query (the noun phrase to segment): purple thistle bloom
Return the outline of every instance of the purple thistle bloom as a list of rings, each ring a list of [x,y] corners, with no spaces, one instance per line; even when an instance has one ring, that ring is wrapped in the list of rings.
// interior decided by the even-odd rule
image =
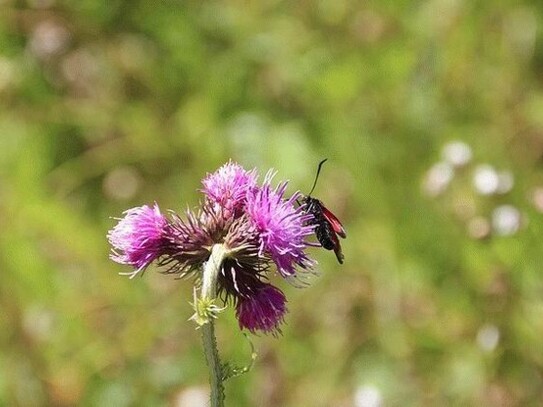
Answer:
[[[287,300],[282,291],[270,284],[263,284],[250,296],[244,298],[240,298],[236,307],[236,314],[241,329],[245,328],[254,334],[256,330],[274,333],[280,332],[279,326],[282,321],[287,310],[286,305]]]
[[[242,208],[245,202],[245,198],[248,191],[256,186],[256,170],[247,171],[237,163],[230,161],[211,174],[208,174],[202,182],[204,187],[203,191],[207,198],[216,203],[231,213],[234,213]]]
[[[254,332],[277,333],[287,311],[285,294],[267,281],[267,276],[270,266],[274,264],[283,277],[296,276],[297,269],[309,269],[316,263],[306,255],[306,248],[311,245],[304,240],[314,232],[313,216],[305,212],[303,207],[296,204],[299,193],[285,199],[287,181],[272,189],[271,182],[274,174],[269,171],[262,186],[258,186],[256,170],[248,171],[236,163],[229,161],[215,172],[207,175],[202,182],[204,187],[202,191],[206,197],[199,209],[195,211],[187,210],[184,219],[172,212],[168,218],[161,213],[157,205],[137,207],[124,212],[124,216],[108,234],[108,239],[113,248],[111,258],[116,262],[132,266],[135,270],[129,274],[132,278],[155,260],[165,273],[172,273],[181,276],[194,276],[198,282],[203,265],[209,260],[212,249],[215,245],[223,245],[228,254],[222,264],[217,283],[217,294],[225,303],[230,302],[236,307],[236,314],[241,328]]]
[[[294,204],[299,196],[298,192],[286,201],[283,197],[287,186],[287,182],[280,183],[274,190],[271,186],[271,180],[275,174],[269,171],[262,187],[249,192],[247,196],[246,210],[252,223],[259,233],[260,249],[260,255],[268,254],[275,263],[281,275],[285,277],[296,275],[296,266],[306,269],[311,268],[315,262],[308,258],[305,251],[308,246],[304,239],[315,231],[312,223],[313,216],[304,212],[302,207],[295,207]]]
[[[124,212],[125,216],[118,223],[107,235],[109,241],[113,248],[112,249],[111,259],[118,263],[130,265],[136,269],[132,272],[127,274],[133,277],[149,265],[153,261],[163,254],[166,244],[165,236],[166,228],[168,223],[166,218],[162,215],[157,204],[152,208],[146,205],[130,209]]]

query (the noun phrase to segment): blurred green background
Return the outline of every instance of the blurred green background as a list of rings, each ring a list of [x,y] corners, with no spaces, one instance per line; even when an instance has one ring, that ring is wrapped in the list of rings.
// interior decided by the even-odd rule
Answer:
[[[252,372],[227,383],[227,406],[240,406],[539,406],[543,397],[543,279],[541,270],[543,213],[543,4],[539,1],[477,1],[455,0],[399,1],[188,1],[2,0],[0,12],[0,406],[200,406],[206,397],[207,375],[197,331],[190,321],[192,284],[159,274],[152,266],[142,279],[129,280],[117,274],[127,269],[110,261],[106,233],[124,209],[157,201],[162,208],[180,211],[198,204],[201,178],[231,158],[249,168],[278,169],[278,179],[291,179],[290,191],[310,189],[317,163],[328,156],[315,194],[344,221],[349,236],[343,243],[346,262],[340,267],[331,252],[314,249],[321,273],[306,290],[275,280],[289,297],[289,312],[282,337],[253,337],[259,356]],[[231,309],[219,319],[217,331],[223,358],[242,364],[249,359],[249,346],[237,326]]]

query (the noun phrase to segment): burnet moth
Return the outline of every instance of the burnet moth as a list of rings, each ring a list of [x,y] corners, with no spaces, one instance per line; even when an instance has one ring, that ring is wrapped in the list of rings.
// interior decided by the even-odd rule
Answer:
[[[316,225],[315,230],[316,236],[322,247],[328,250],[334,250],[336,256],[339,263],[343,264],[344,257],[338,237],[346,238],[346,233],[344,227],[335,215],[331,211],[327,209],[321,201],[311,196],[315,188],[322,166],[328,159],[324,159],[318,164],[318,168],[312,188],[308,195],[304,196],[302,200],[305,212],[312,214],[314,219],[312,224]]]

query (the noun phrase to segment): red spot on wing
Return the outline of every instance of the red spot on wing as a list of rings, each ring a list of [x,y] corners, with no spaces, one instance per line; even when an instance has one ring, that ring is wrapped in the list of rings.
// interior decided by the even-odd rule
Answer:
[[[343,226],[336,216],[324,206],[322,206],[322,212],[327,221],[330,223],[335,233],[337,233],[340,237],[345,238],[346,238],[346,234],[345,230]]]

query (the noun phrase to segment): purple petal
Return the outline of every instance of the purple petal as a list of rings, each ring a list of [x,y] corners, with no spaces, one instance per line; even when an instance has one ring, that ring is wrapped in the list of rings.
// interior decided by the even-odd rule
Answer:
[[[133,275],[147,267],[150,263],[162,254],[165,243],[163,236],[166,227],[168,223],[166,218],[162,215],[157,204],[152,208],[146,205],[130,209],[124,212],[124,216],[113,229],[109,231],[107,237],[112,247],[111,259],[119,263],[133,266],[137,270]]]
[[[306,255],[305,251],[308,245],[304,239],[314,232],[314,226],[311,225],[312,215],[304,213],[302,206],[297,208],[294,204],[299,196],[296,192],[289,200],[282,199],[287,186],[287,182],[280,183],[274,191],[270,184],[273,173],[269,172],[262,187],[248,192],[247,197],[246,210],[253,225],[259,232],[261,254],[267,253],[276,264],[279,272],[285,277],[295,275],[297,266],[304,268],[311,268],[315,262]]]
[[[241,329],[245,328],[252,332],[261,331],[268,333],[272,333],[279,332],[279,326],[282,321],[287,310],[286,305],[286,298],[281,290],[269,284],[263,284],[258,291],[247,297],[240,297],[237,304],[236,313],[239,323]]]
[[[257,175],[255,170],[247,171],[237,163],[230,161],[211,174],[208,174],[202,182],[204,187],[203,191],[209,200],[217,203],[229,213],[232,214],[241,209],[245,202],[247,191],[255,187]]]

